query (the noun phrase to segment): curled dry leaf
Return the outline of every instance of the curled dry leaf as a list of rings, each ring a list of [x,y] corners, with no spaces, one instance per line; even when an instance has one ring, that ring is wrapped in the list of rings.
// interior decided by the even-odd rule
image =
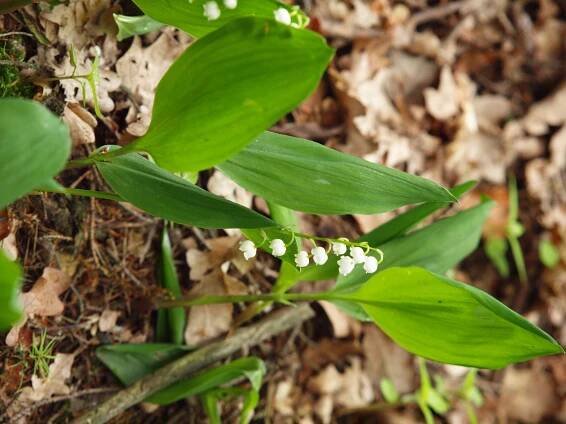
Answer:
[[[65,108],[63,114],[63,120],[68,126],[72,141],[74,147],[87,144],[93,144],[95,141],[95,136],[94,129],[97,124],[96,118],[85,109],[77,103],[69,103]]]
[[[430,88],[425,89],[424,94],[427,111],[435,118],[439,120],[444,121],[454,117],[459,112],[459,106],[457,89],[455,81],[449,66],[444,66],[441,71],[440,77],[440,81],[438,89]]]
[[[41,316],[55,316],[60,315],[63,311],[65,306],[58,297],[62,294],[69,288],[71,280],[69,276],[60,270],[50,267],[46,267],[43,272],[42,276],[38,279],[30,291],[22,294],[22,299],[24,314],[24,319],[10,330],[6,338],[6,344],[13,347],[17,344],[20,330],[23,326],[29,317],[36,315]]]
[[[192,346],[197,345],[214,338],[229,330],[232,320],[233,304],[215,304],[191,307],[188,316],[188,323],[185,332],[185,341],[187,345]],[[206,295],[234,295],[246,293],[246,286],[241,282],[217,269],[208,274],[188,293],[193,296]]]

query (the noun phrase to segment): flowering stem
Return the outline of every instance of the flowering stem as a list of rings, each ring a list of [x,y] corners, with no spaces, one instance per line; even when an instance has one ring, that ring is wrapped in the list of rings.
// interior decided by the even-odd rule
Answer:
[[[202,305],[235,303],[246,302],[272,302],[289,303],[293,301],[304,301],[335,300],[352,301],[353,299],[346,295],[342,295],[332,292],[306,293],[280,293],[274,292],[274,293],[251,295],[211,295],[174,299],[156,300],[156,308],[186,307]]]
[[[58,193],[60,194],[71,195],[101,199],[106,200],[111,200],[120,202],[124,200],[118,195],[113,193],[91,190],[80,189],[72,188],[63,188],[64,191],[45,189],[47,188],[43,188],[39,191],[45,192]]]

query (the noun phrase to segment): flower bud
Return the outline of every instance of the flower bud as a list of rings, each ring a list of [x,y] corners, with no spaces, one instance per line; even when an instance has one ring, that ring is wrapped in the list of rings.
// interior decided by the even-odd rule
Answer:
[[[224,6],[228,9],[234,9],[236,8],[238,4],[238,0],[224,0]]]
[[[254,244],[251,240],[245,240],[241,242],[240,241],[239,250],[244,253],[244,257],[247,261],[248,260],[252,258],[256,256],[257,250]]]
[[[339,265],[339,271],[340,275],[345,276],[346,276],[352,272],[356,264],[353,258],[352,258],[348,256],[342,256],[337,262],[338,267]]]
[[[309,262],[308,252],[304,251],[299,251],[295,256],[295,263],[297,267],[302,268],[308,266]]]
[[[350,250],[350,254],[352,258],[355,262],[357,264],[364,263],[366,258],[366,256],[364,251],[361,247],[355,246],[357,247],[351,247]]]
[[[347,249],[347,245],[341,242],[335,242],[333,243],[332,244],[332,249],[334,254],[338,256],[343,255],[346,253]]]
[[[323,265],[327,262],[328,258],[326,251],[323,247],[317,246],[311,250],[312,257],[313,255],[313,260],[316,265]]]
[[[209,21],[213,21],[218,19],[220,17],[221,13],[221,12],[218,5],[215,1],[208,1],[203,5],[204,15]]]
[[[378,268],[378,262],[376,258],[372,256],[367,256],[366,258],[363,266],[366,273],[371,274],[376,272]]]
[[[275,239],[270,242],[270,247],[272,250],[272,255],[276,257],[279,257],[284,255],[286,251],[286,247],[284,242],[280,239]]]
[[[289,11],[285,8],[281,7],[274,11],[274,14],[275,20],[281,23],[286,25],[290,25],[291,23],[291,17]]]

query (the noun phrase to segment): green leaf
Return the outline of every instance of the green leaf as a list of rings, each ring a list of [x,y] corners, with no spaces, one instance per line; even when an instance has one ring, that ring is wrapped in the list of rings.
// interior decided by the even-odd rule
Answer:
[[[247,357],[241,358],[229,363],[203,372],[195,376],[182,380],[155,394],[146,399],[149,402],[164,405],[169,404],[188,397],[198,395],[222,385],[229,384],[242,377],[248,378],[254,390],[258,391],[261,386],[262,379],[266,371],[263,361],[255,357]]]
[[[21,271],[18,265],[8,259],[0,248],[0,331],[8,329],[19,321],[22,316],[22,306],[19,299],[20,289],[20,283],[22,278]]]
[[[128,146],[128,150],[141,150],[150,153],[160,165],[172,171],[196,171],[207,168],[224,160],[238,151],[291,110],[314,90],[333,52],[322,37],[311,31],[292,28],[269,19],[257,18],[242,18],[233,21],[192,44],[175,62],[162,79],[157,89],[151,124],[146,135]]]
[[[228,9],[223,6],[221,0],[217,1],[222,13],[218,20],[208,20],[204,15],[203,5],[209,0],[171,0],[167,1],[149,0],[133,0],[144,13],[161,22],[174,26],[183,30],[193,36],[198,38],[221,27],[234,19],[247,16],[254,16],[268,18],[273,18],[275,10],[281,7],[286,8],[291,13],[297,14],[294,21],[298,23],[300,19],[305,20],[308,19],[298,10],[274,0],[239,0],[238,5],[235,9]]]
[[[0,100],[0,179],[2,187],[0,191],[0,209],[41,185],[46,183],[63,168],[69,155],[71,142],[67,127],[47,109],[37,102],[21,99],[5,98]]]
[[[380,381],[380,390],[384,399],[388,403],[394,403],[399,402],[400,396],[393,383],[390,379],[386,378],[382,378]]]
[[[163,286],[170,291],[174,298],[177,299],[181,297],[181,290],[173,257],[169,237],[165,227],[162,234],[161,247],[160,280]],[[182,344],[184,340],[184,331],[186,323],[186,311],[181,307],[170,308],[163,311],[166,316],[168,325],[170,341],[175,344]]]
[[[538,248],[539,256],[542,263],[548,268],[553,268],[559,263],[560,259],[560,254],[558,250],[552,243],[552,242],[547,239],[544,239],[540,241]]]
[[[140,155],[134,153],[113,158],[109,161],[100,161],[95,164],[106,181],[114,191],[127,201],[151,214],[177,223],[207,228],[246,228],[275,226],[275,222],[251,210],[212,194],[190,183],[184,179],[162,169]]]
[[[499,368],[514,363],[528,360],[539,356],[563,353],[562,347],[546,333],[486,293],[478,289],[417,267],[403,268],[394,267],[378,273],[348,297],[361,304],[364,310],[380,328],[402,347],[417,355],[440,362],[483,368]]]
[[[162,28],[165,24],[160,23],[148,16],[143,15],[141,16],[129,16],[117,14],[113,14],[114,19],[118,27],[118,31],[117,38],[119,42],[135,35],[142,35]]]
[[[374,214],[392,210],[404,205],[426,202],[451,202],[456,199],[448,190],[431,181],[330,149],[315,142],[288,136],[266,132],[250,145],[219,166],[220,170],[244,188],[268,200],[292,209],[317,214]]]
[[[112,372],[124,385],[128,386],[146,375],[153,372],[174,360],[188,353],[189,347],[170,344],[147,344],[123,344],[107,345],[99,347],[96,351],[96,355]]]

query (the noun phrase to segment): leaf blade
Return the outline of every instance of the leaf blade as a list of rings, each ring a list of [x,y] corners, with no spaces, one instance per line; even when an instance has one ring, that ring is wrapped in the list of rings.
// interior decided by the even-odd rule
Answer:
[[[283,115],[291,110],[315,88],[332,54],[324,39],[311,31],[295,29],[278,23],[272,20],[247,17],[235,20],[193,43],[176,61],[162,79],[157,88],[152,120],[147,134],[130,145],[127,149],[149,152],[161,166],[173,171],[196,171],[207,168],[226,159],[242,148]]]
[[[379,273],[352,294],[352,300],[357,299],[375,323],[401,346],[411,352],[432,360],[459,365],[483,368],[498,368],[517,362],[525,361],[538,356],[563,353],[562,347],[546,333],[486,293],[476,288],[416,267],[405,268],[395,267]]]
[[[110,161],[99,161],[95,164],[104,178],[113,190],[127,201],[153,215],[158,216],[177,223],[197,226],[205,228],[255,228],[276,226],[271,220],[253,211],[215,195],[177,176],[166,171],[135,153],[112,158]]]
[[[404,205],[425,202],[451,202],[456,199],[448,190],[431,181],[380,165],[374,164],[359,158],[333,150],[314,142],[284,135],[266,132],[237,154],[218,166],[222,172],[246,189],[271,201],[291,209],[316,214],[369,214],[385,212]]]
[[[71,141],[67,127],[47,109],[38,103],[33,101],[13,98],[0,99],[0,176],[2,187],[0,194],[0,209],[41,185],[47,182],[63,168],[70,152]]]
[[[0,248],[0,331],[8,328],[18,322],[23,314],[23,308],[19,299],[20,289],[20,284],[22,277],[21,270],[17,264],[9,260]]]

